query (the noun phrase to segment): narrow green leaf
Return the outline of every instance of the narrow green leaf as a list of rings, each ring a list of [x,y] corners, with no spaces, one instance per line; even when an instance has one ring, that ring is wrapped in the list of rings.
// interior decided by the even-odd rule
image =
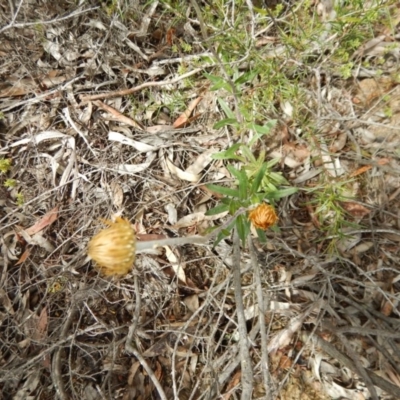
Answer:
[[[227,211],[229,210],[229,205],[227,204],[219,204],[221,205],[217,205],[217,206],[206,211],[205,215],[208,216],[216,215]]]
[[[254,129],[257,133],[261,135],[265,135],[270,133],[272,128],[273,128],[275,124],[267,123],[267,124],[262,126],[260,125],[254,124]]]
[[[256,229],[257,234],[259,239],[262,244],[266,243],[267,242],[267,238],[265,234],[265,231],[260,229]]]
[[[243,223],[240,215],[237,219],[236,223],[236,227],[239,237],[243,245],[243,243],[245,239],[245,235]]]
[[[293,188],[282,189],[274,191],[268,191],[266,194],[265,198],[273,200],[275,200],[292,195],[298,191],[298,188],[292,187]]]
[[[243,215],[239,215],[236,221],[236,227],[238,231],[239,238],[241,239],[243,246],[245,246],[247,237],[250,231],[250,222]]]
[[[229,236],[229,232],[228,234],[225,234],[225,232],[220,232],[217,236],[213,244],[213,248],[215,248],[225,237]]]
[[[213,91],[224,89],[230,93],[232,93],[232,88],[230,84],[226,82],[221,82],[219,83],[214,85],[209,89]]]
[[[212,75],[207,73],[202,74],[213,83],[219,83],[222,79],[221,77]]]
[[[260,134],[256,132],[249,142],[248,145],[249,148],[253,148],[252,147],[256,141],[257,141],[261,138],[262,134],[261,136]],[[255,124],[251,124],[250,129],[255,130],[254,125]]]
[[[241,148],[241,150],[243,154],[248,161],[249,163],[253,163],[257,161],[256,160],[253,154],[249,148],[247,146],[243,145]]]
[[[267,176],[264,178],[268,178],[263,180],[263,190],[266,192],[276,192],[278,190],[277,187],[267,180],[270,178]]]
[[[239,123],[238,123],[236,118],[226,118],[214,124],[213,128],[215,129],[219,129],[225,126],[233,126],[237,128],[239,127]]]
[[[240,200],[247,200],[248,196],[248,179],[246,173],[243,169],[239,170],[235,168],[231,165],[227,165],[227,168],[230,173],[238,180],[239,191],[240,197],[239,195]]]
[[[233,112],[229,107],[227,103],[221,98],[218,98],[217,100],[221,107],[224,112],[228,118],[237,120],[236,119],[235,115]]]
[[[252,183],[251,191],[252,195],[253,193],[257,193],[258,191],[263,178],[264,178],[267,167],[267,163],[263,163],[261,167],[256,174]]]
[[[251,197],[250,201],[250,205],[257,205],[263,202],[264,198],[266,197],[265,193],[254,193]]]
[[[275,184],[280,185],[287,185],[289,184],[285,178],[280,173],[272,172],[269,175],[270,178]]]
[[[274,158],[276,159],[273,159],[267,162],[267,165],[268,169],[272,168],[274,166],[278,163],[279,163],[280,159],[278,158]]]
[[[224,197],[220,199],[220,201],[221,203],[229,206],[232,201],[233,200],[227,197]]]
[[[245,83],[250,82],[254,79],[255,76],[259,74],[259,70],[255,69],[244,73],[240,76],[234,81],[235,85],[240,85]]]
[[[232,200],[229,206],[229,213],[232,215],[234,215],[239,208],[241,207],[240,203],[236,200]]]
[[[240,199],[243,200],[247,200],[249,196],[248,190],[249,188],[249,184],[247,176],[245,171],[241,169],[240,174],[239,183],[239,187]]]
[[[212,91],[218,90],[222,88],[230,92],[231,94],[232,90],[232,89],[230,85],[225,80],[220,77],[212,75],[205,73],[206,78],[210,80],[213,84],[211,88],[209,89]]]
[[[212,159],[217,160],[232,160],[241,161],[242,163],[243,159],[241,157],[235,154],[231,155],[225,155],[221,153],[217,153],[211,156]]]
[[[231,174],[237,179],[239,180],[241,177],[240,171],[231,165],[230,164],[226,166],[226,167]]]
[[[238,190],[233,189],[217,185],[213,184],[208,184],[207,187],[210,190],[223,195],[226,196],[234,197],[239,198],[240,195]]]
[[[235,159],[236,160],[242,160],[242,157],[239,156],[235,154],[241,145],[240,143],[236,143],[226,150],[216,153],[212,155],[212,159],[221,160]]]
[[[218,245],[220,241],[229,236],[232,229],[235,224],[235,220],[229,224],[227,228],[222,230],[217,236],[213,245],[213,249],[214,248]]]

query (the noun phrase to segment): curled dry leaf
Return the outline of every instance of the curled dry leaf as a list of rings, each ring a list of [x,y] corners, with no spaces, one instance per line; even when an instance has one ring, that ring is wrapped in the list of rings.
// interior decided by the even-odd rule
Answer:
[[[116,170],[118,173],[123,175],[126,174],[130,175],[131,174],[136,174],[140,172],[142,172],[149,168],[149,167],[156,157],[156,153],[152,152],[148,153],[146,158],[146,162],[139,164],[120,164],[116,166]]]
[[[277,335],[272,338],[268,344],[268,351],[273,354],[281,348],[287,346],[291,341],[293,336],[296,332],[300,330],[304,319],[297,317],[290,322],[289,326],[280,331]]]
[[[200,174],[200,173],[212,160],[212,155],[215,154],[216,150],[211,148],[205,151],[197,157],[195,161],[186,169],[186,172],[194,174]]]
[[[57,77],[48,75],[48,76],[41,77],[34,79],[27,78],[23,79],[19,79],[14,82],[12,80],[1,84],[0,87],[0,98],[18,96],[29,94],[35,91],[35,90],[39,90],[39,86],[38,82],[40,82],[41,87],[51,88],[62,83],[66,81],[71,78],[67,75]]]
[[[359,254],[367,252],[370,249],[374,246],[374,243],[371,241],[366,241],[354,247],[353,251],[355,254]]]
[[[67,135],[64,134],[58,131],[52,130],[48,130],[50,131],[44,131],[35,135],[30,136],[32,137],[22,139],[11,144],[10,147],[14,147],[30,143],[37,145],[39,145],[42,141],[54,139],[67,138],[71,138],[71,136]]]
[[[383,300],[381,306],[381,313],[385,315],[386,316],[390,316],[393,310],[393,305],[394,307],[393,301]],[[390,291],[393,292],[393,290]],[[397,303],[396,301],[395,303]]]
[[[41,232],[36,233],[32,236],[26,233],[23,229],[19,229],[18,232],[23,238],[27,243],[33,246],[37,245],[45,249],[46,251],[51,252],[55,249],[51,242],[42,236]]]
[[[331,153],[336,153],[343,149],[346,144],[347,140],[347,136],[346,132],[342,132],[338,134],[335,140],[329,149]]]
[[[339,158],[332,158],[329,152],[325,143],[321,143],[320,148],[320,153],[322,157],[323,165],[324,168],[327,173],[333,177],[338,177],[344,174],[346,172],[345,171],[341,165]]]
[[[166,250],[166,256],[172,267],[178,279],[186,284],[186,277],[183,265],[168,246],[163,246]]]
[[[113,202],[114,206],[119,209],[120,208],[122,207],[124,194],[123,195],[123,191],[120,185],[115,181],[112,181],[110,185],[110,192]]]
[[[189,227],[200,224],[201,223],[205,221],[211,221],[216,220],[222,218],[228,214],[228,212],[225,212],[214,215],[208,216],[206,216],[204,211],[200,212],[196,212],[183,217],[175,224],[174,223],[173,228],[177,229]]]
[[[179,178],[183,180],[195,183],[201,179],[201,175],[200,173],[212,160],[211,156],[216,151],[212,149],[206,151],[196,158],[196,160],[184,171],[178,167],[174,165],[174,163],[167,157],[165,158],[165,162],[168,169],[171,174],[175,175]]]
[[[10,315],[14,315],[15,313],[13,306],[13,304],[9,298],[7,293],[6,292],[3,288],[0,288],[0,302],[4,308]]]
[[[283,154],[282,150],[275,150],[271,152],[270,151],[269,155],[271,158],[275,158],[283,161],[286,166],[293,169],[298,167],[303,164],[301,163],[303,162],[298,161],[291,157],[287,156]]]
[[[172,203],[168,203],[164,208],[168,214],[168,220],[169,224],[173,225],[176,224],[177,220],[177,212],[176,208]]]
[[[199,308],[199,299],[197,294],[196,294],[194,295],[193,295],[185,297],[184,302],[187,307],[191,313],[192,313],[196,312]]]
[[[152,146],[145,143],[139,142],[132,139],[126,137],[120,133],[114,131],[110,131],[108,135],[108,140],[113,141],[115,141],[132,147],[136,149],[137,151],[146,153],[148,152],[152,152],[158,149],[157,147]]]

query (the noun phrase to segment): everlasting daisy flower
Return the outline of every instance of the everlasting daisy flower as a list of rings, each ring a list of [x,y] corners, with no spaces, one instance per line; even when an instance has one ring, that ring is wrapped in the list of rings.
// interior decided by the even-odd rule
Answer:
[[[136,236],[134,230],[129,222],[118,216],[114,222],[110,221],[105,221],[109,227],[101,231],[91,239],[88,245],[88,254],[101,270],[103,274],[108,276],[113,275],[126,275],[132,268],[135,259],[136,243]]]
[[[115,222],[106,220],[105,222],[109,227],[102,230],[89,241],[88,248],[88,255],[96,264],[101,270],[104,275],[110,276],[117,275],[122,276],[127,274],[132,269],[135,259],[136,252],[148,251],[152,251],[156,248],[166,246],[178,246],[188,244],[206,244],[228,226],[230,222],[222,225],[217,229],[205,236],[197,235],[185,237],[164,238],[157,240],[140,241],[136,242],[136,235],[134,230],[129,222],[121,217],[117,217]]]
[[[251,221],[255,228],[266,230],[275,224],[279,220],[273,207],[264,203],[259,205],[249,213],[249,220]]]

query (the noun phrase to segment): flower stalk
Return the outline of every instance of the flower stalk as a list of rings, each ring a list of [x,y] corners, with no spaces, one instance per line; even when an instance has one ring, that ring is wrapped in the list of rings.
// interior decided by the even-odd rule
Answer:
[[[167,246],[176,246],[190,244],[205,244],[215,237],[232,222],[232,220],[245,213],[246,209],[240,209],[231,219],[207,235],[203,236],[197,235],[186,237],[168,238],[156,240],[142,241],[136,241],[136,234],[130,222],[118,216],[115,221],[104,220],[108,227],[102,230],[91,239],[88,245],[88,255],[95,263],[102,273],[107,276],[122,276],[128,274],[133,267],[135,259],[136,253],[154,249],[158,247]]]

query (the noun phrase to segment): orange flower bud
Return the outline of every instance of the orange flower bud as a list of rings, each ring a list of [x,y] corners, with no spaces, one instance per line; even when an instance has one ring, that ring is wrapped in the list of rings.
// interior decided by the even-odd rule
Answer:
[[[264,203],[259,205],[249,213],[249,220],[251,221],[255,228],[266,230],[275,224],[279,220],[273,207]]]
[[[103,274],[108,276],[113,275],[126,275],[132,268],[135,259],[136,241],[135,231],[129,222],[118,216],[115,222],[109,221],[104,222],[110,226],[101,231],[91,239],[88,245],[88,254],[101,270]]]

